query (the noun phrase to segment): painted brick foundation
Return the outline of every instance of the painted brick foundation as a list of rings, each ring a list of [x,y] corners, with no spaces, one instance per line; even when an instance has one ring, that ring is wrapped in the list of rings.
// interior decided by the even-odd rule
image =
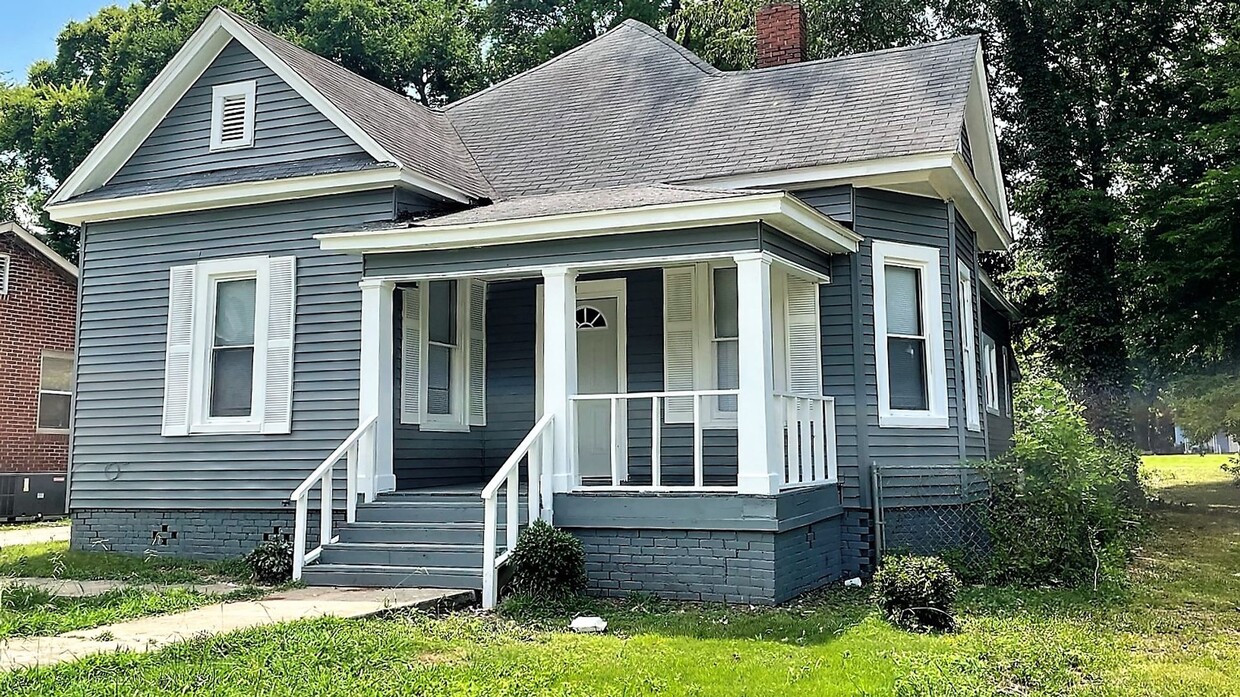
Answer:
[[[156,510],[130,509],[80,509],[72,511],[71,548],[81,550],[103,550],[131,554],[155,554],[203,559],[224,559],[242,556],[265,541],[283,538],[291,541],[294,530],[294,512],[290,510]],[[308,547],[317,546],[318,516],[312,510],[309,516]],[[343,522],[343,513],[337,513],[337,523]]]
[[[872,515],[866,510],[850,509],[845,511],[841,525],[842,574],[847,577],[871,575],[874,569],[874,531],[872,525]]]

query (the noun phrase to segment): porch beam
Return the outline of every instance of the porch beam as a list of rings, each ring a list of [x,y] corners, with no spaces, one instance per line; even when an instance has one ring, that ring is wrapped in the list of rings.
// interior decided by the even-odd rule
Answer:
[[[771,258],[758,252],[734,255],[737,264],[738,304],[739,397],[738,402],[738,491],[744,494],[777,494],[782,482],[782,434],[776,432],[780,426],[774,397],[771,296]]]
[[[558,493],[571,491],[575,485],[575,454],[572,441],[571,413],[572,405],[569,398],[577,392],[577,334],[575,322],[577,270],[565,267],[549,267],[544,269],[543,314],[543,413],[554,415],[551,443],[551,458],[542,465],[551,478],[552,491]]]
[[[364,473],[373,472],[373,476],[360,481],[359,489],[368,501],[372,501],[377,493],[396,490],[393,462],[394,403],[393,398],[394,366],[394,283],[390,281],[365,280],[359,283],[362,291],[360,383],[359,388],[359,423],[375,415],[373,466],[365,460],[371,455],[360,452],[359,472]]]

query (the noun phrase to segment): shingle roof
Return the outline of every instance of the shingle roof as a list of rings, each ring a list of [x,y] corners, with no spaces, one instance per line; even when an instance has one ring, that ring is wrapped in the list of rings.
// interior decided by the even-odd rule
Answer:
[[[750,196],[761,192],[754,190],[740,191],[655,184],[645,184],[592,190],[563,192],[515,198],[442,216],[417,221],[410,227],[424,227],[471,224],[597,211],[604,211]]]
[[[758,70],[718,72],[655,30],[631,19],[595,40],[501,84],[448,106],[445,111],[498,198],[649,182],[671,182],[951,150],[956,149],[979,39],[972,36],[916,46]]]
[[[305,50],[230,12],[230,16],[273,53],[299,74],[346,116],[407,168],[481,198],[490,197],[491,189],[451,124],[442,113],[360,76],[327,59]]]

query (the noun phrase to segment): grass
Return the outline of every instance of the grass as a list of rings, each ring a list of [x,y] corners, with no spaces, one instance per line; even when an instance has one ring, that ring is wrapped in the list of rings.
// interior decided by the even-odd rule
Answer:
[[[45,528],[66,527],[70,525],[70,519],[67,517],[26,522],[12,523],[0,523],[0,532]]]
[[[961,632],[943,635],[916,635],[895,630],[876,616],[861,591],[834,590],[776,609],[669,604],[640,597],[621,602],[579,601],[561,608],[508,603],[502,618],[459,613],[436,619],[418,615],[359,621],[319,620],[275,626],[189,642],[153,654],[97,656],[72,664],[0,675],[0,695],[176,694],[365,695],[903,695],[1240,695],[1240,492],[1218,468],[1221,458],[1150,458],[1164,507],[1126,585],[1096,592],[1083,590],[968,589],[961,601]],[[607,635],[591,636],[564,633],[566,620],[577,610],[601,613],[611,623]]]
[[[0,548],[0,577],[8,576],[45,577],[74,580],[106,579],[127,581],[134,583],[193,583],[212,580],[245,581],[249,579],[249,571],[242,561],[206,562],[172,558],[153,554],[134,556],[98,551],[84,551],[68,550],[68,542],[49,542],[24,545],[14,545]]]

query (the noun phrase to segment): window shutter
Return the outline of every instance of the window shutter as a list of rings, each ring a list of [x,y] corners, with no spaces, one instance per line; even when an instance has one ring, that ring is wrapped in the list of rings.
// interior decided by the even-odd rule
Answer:
[[[403,288],[402,293],[402,340],[401,363],[401,424],[420,424],[421,373],[422,369],[421,354],[421,308],[422,286]]]
[[[268,308],[263,418],[261,432],[265,434],[286,434],[291,432],[292,387],[293,377],[293,347],[295,327],[296,267],[296,257],[275,257],[268,261]]]
[[[10,262],[10,257],[7,255],[0,254],[0,295],[5,295],[8,293]]]
[[[683,391],[695,389],[695,323],[694,319],[695,299],[695,267],[664,268],[664,382],[666,391]],[[691,397],[665,399],[665,423],[691,423],[693,419],[693,401]]]
[[[819,300],[819,284],[789,274],[786,279],[787,299],[786,314],[788,383],[789,393],[804,396],[818,396],[822,394]]]
[[[188,436],[190,412],[189,408],[193,335],[194,290],[195,284],[195,266],[190,265],[170,268],[169,301],[165,372],[165,385],[162,436]]]
[[[486,299],[487,285],[485,281],[472,279],[468,282],[469,294],[468,304],[469,312],[468,399],[468,408],[469,426],[486,426]]]

